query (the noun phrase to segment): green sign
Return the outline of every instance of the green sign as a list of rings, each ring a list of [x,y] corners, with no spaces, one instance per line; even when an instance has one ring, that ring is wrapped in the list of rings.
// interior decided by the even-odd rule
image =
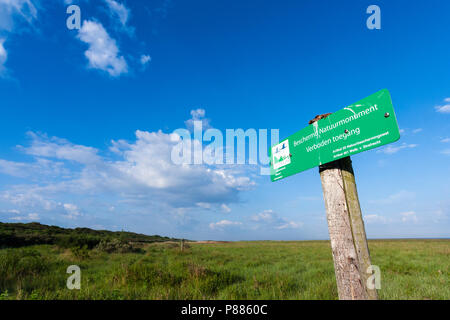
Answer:
[[[388,90],[382,90],[325,118],[320,120],[292,135],[278,144],[271,147],[270,153],[271,165],[271,180],[275,181],[323,164],[391,143],[401,138],[390,95]]]

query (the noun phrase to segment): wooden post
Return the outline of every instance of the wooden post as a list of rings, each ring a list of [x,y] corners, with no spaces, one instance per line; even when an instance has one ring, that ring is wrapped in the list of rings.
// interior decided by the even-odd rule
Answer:
[[[367,286],[367,280],[370,275],[367,273],[367,269],[371,264],[370,257],[362,215],[350,156],[320,166],[319,169],[322,185],[327,217],[330,238],[335,270],[339,299],[344,300],[378,299],[376,289],[369,289]],[[329,115],[330,114],[319,116],[309,122],[314,122]]]
[[[180,243],[180,247],[182,252],[184,251],[184,239],[181,239]]]

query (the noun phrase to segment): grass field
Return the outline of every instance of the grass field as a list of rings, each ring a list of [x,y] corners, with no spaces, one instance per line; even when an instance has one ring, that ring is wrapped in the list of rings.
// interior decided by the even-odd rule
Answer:
[[[138,253],[107,253],[96,250],[88,250],[82,254],[53,245],[38,245],[22,248],[0,249],[0,299],[338,299],[329,241],[313,241],[279,242],[262,241],[258,242],[240,242],[211,244],[189,243],[183,253],[177,243],[162,243],[144,244]],[[381,268],[381,288],[379,292],[380,299],[450,299],[449,267],[450,263],[450,240],[371,240],[369,244],[373,263]],[[81,290],[68,290],[65,282],[70,275],[66,273],[67,266],[77,264],[81,269]]]

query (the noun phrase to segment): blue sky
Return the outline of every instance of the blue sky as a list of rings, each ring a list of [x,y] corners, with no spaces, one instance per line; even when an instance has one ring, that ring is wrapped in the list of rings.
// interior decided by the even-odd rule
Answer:
[[[448,1],[280,1],[217,1],[29,0],[0,0],[0,222],[38,222],[69,227],[83,226],[101,229],[125,230],[193,239],[256,240],[328,239],[328,233],[318,169],[309,170],[275,183],[258,174],[260,168],[250,165],[222,166],[176,166],[169,160],[174,141],[173,131],[196,119],[223,132],[227,129],[279,129],[281,139],[301,129],[317,114],[336,111],[384,88],[390,91],[403,137],[396,143],[356,155],[352,157],[368,238],[450,237],[450,44],[447,40],[450,30]],[[373,3],[381,8],[381,30],[368,30],[366,8]],[[68,30],[66,9],[72,3],[81,8],[81,30]]]

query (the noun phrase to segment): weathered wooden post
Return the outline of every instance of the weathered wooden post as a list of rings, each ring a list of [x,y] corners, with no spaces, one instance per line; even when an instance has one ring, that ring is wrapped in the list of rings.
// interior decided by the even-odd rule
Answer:
[[[373,286],[368,286],[367,281],[373,275],[366,273],[372,269],[363,220],[350,156],[394,142],[400,139],[400,133],[389,91],[384,89],[334,113],[321,115],[310,121],[310,125],[271,147],[270,151],[271,179],[274,182],[306,170],[319,166],[327,217],[339,297],[341,299],[377,299],[377,293]]]
[[[180,247],[182,253],[184,250],[184,244],[185,240],[183,239],[181,239],[180,242]]]
[[[319,166],[327,217],[330,238],[335,269],[339,298],[345,300],[377,299],[377,294],[376,289],[369,289],[367,286],[367,280],[370,275],[366,271],[371,264],[365,229],[360,206],[352,164],[350,157],[346,157],[341,159],[325,164]],[[328,114],[318,116],[309,122],[311,124],[330,115]]]

